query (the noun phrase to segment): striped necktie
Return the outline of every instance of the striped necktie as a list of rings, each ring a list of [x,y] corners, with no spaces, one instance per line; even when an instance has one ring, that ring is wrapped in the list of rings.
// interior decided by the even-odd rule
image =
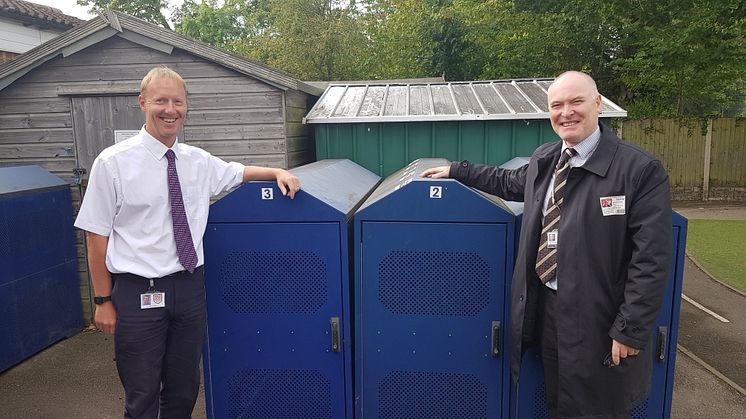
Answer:
[[[536,271],[540,279],[544,284],[556,276],[557,260],[558,233],[560,217],[560,210],[564,199],[565,187],[570,167],[569,161],[576,153],[575,149],[567,148],[561,155],[555,170],[554,191],[548,210],[544,217],[544,225],[542,230],[540,243],[537,255]]]
[[[175,153],[170,149],[165,153],[168,160],[168,180],[169,196],[174,234],[179,261],[186,270],[193,274],[196,267],[197,261],[197,257],[186,215],[181,192],[180,184],[175,164]]]

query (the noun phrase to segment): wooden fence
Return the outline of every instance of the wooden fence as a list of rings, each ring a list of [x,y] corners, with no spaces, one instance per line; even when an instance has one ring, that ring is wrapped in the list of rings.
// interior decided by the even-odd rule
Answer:
[[[621,122],[617,130],[621,137],[640,146],[659,158],[669,174],[674,200],[723,200],[746,201],[746,119],[728,118],[715,119],[683,119],[629,120]]]

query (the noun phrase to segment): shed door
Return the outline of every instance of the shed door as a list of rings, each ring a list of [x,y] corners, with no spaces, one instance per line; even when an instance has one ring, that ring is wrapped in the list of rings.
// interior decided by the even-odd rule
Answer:
[[[94,160],[103,149],[114,144],[114,130],[138,130],[143,126],[144,117],[139,107],[137,96],[120,96],[102,97],[72,97],[74,133],[78,163],[78,167],[81,171],[81,194],[85,192],[85,187]]]

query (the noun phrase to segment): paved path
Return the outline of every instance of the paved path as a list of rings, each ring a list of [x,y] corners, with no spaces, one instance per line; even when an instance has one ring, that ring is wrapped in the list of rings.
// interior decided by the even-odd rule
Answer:
[[[682,301],[679,337],[679,343],[741,387],[746,389],[746,298],[726,287],[714,281],[687,259],[685,269],[684,294],[698,304],[712,313],[707,312],[688,301]],[[721,320],[728,320],[727,324]],[[717,318],[714,313],[722,319]]]

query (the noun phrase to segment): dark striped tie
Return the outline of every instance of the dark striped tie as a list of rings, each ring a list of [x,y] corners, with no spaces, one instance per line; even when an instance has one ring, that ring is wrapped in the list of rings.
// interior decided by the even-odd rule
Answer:
[[[577,153],[573,148],[567,148],[561,155],[556,167],[554,185],[554,193],[544,218],[544,223],[541,235],[540,243],[537,255],[536,270],[540,280],[545,283],[555,277],[557,265],[557,258],[558,232],[560,217],[560,211],[564,198],[565,186],[570,168],[569,160]],[[548,240],[551,231],[554,235],[554,243],[550,244]]]
[[[169,196],[174,234],[179,261],[186,270],[193,274],[197,263],[197,257],[186,215],[181,192],[180,184],[175,164],[175,153],[170,149],[165,153],[168,160],[168,178]]]

